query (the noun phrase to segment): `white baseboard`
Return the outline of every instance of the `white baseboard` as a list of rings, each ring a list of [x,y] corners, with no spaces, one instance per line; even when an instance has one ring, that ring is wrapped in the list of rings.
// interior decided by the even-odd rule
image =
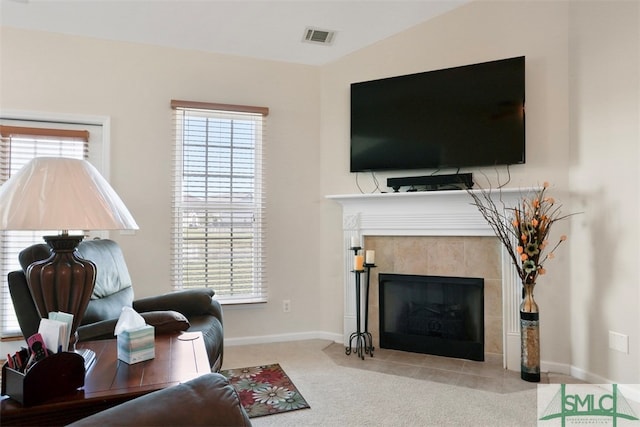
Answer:
[[[606,378],[581,369],[571,365],[552,362],[541,361],[541,370],[544,372],[550,372],[568,375],[591,384],[612,384],[615,382]],[[627,398],[636,402],[640,402],[640,384],[623,384],[617,383],[619,391]]]
[[[541,361],[540,368],[542,372],[550,372],[567,375],[575,376],[572,372],[572,368],[570,365],[561,363],[545,361]],[[578,379],[583,379],[582,377]]]
[[[572,365],[554,362],[545,361],[541,361],[541,371],[568,375],[580,380],[593,384],[611,384],[612,381],[584,370],[578,368]]]
[[[581,369],[571,365],[571,370],[569,375],[584,381],[594,384],[609,384],[613,382],[608,379]]]

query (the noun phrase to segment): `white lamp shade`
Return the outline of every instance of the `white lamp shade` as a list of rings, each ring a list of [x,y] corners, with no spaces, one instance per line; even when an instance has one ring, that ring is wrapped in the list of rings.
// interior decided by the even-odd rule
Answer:
[[[85,160],[57,157],[40,157],[32,160],[0,187],[0,229],[13,230],[118,230],[139,228],[132,216],[120,198],[95,167]]]

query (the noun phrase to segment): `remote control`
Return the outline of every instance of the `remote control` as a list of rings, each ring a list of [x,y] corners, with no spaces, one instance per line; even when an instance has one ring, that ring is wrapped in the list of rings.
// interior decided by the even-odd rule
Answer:
[[[35,356],[35,361],[43,360],[47,355],[47,350],[43,339],[40,333],[37,333],[28,338],[27,342],[31,351]]]

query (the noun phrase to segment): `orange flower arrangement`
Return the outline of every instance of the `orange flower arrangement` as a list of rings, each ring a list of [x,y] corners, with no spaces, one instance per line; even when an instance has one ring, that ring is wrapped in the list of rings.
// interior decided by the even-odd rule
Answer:
[[[554,257],[554,251],[568,238],[563,234],[552,248],[548,251],[548,237],[551,227],[555,222],[566,218],[571,215],[561,215],[560,208],[552,197],[547,197],[546,193],[549,185],[546,181],[542,188],[534,193],[530,198],[525,198],[514,208],[499,209],[493,201],[489,192],[483,190],[479,193],[469,190],[468,192],[474,200],[473,204],[477,207],[507,250],[524,285],[534,285],[538,276],[546,273],[544,266],[545,262]],[[504,211],[513,213],[509,219]]]

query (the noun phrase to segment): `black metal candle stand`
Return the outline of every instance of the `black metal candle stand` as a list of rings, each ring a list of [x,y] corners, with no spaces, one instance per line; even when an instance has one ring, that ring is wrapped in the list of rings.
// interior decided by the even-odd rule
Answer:
[[[356,308],[357,330],[350,335],[349,341],[349,345],[345,350],[346,355],[353,353],[358,355],[363,361],[366,353],[372,357],[374,350],[371,333],[368,332],[368,316],[369,294],[369,285],[370,269],[376,265],[364,263],[364,270],[351,270],[355,274],[356,286]],[[361,274],[366,273],[365,306],[365,313],[364,330],[361,329]],[[354,258],[361,247],[352,247]]]

